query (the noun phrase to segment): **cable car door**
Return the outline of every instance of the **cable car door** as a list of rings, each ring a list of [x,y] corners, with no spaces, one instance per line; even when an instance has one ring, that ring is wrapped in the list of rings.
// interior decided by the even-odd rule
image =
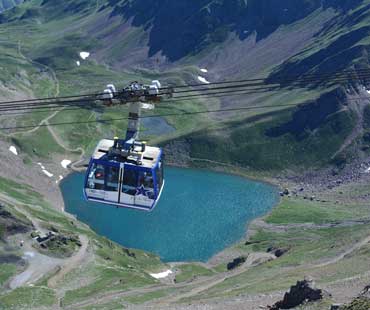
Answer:
[[[121,167],[121,188],[119,198],[119,204],[131,206],[135,206],[135,197],[137,190],[137,180],[138,174],[137,176],[137,171],[131,167],[127,165],[122,164]]]
[[[120,178],[121,174],[120,165],[112,164],[105,166],[105,180],[104,197],[104,201],[114,203],[112,204],[117,204],[119,201]]]

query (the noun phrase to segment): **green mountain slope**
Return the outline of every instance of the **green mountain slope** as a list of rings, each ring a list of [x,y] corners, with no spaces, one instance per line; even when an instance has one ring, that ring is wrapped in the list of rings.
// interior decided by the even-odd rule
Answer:
[[[199,84],[198,75],[214,81],[267,77],[271,82],[312,73],[322,75],[344,69],[352,79],[332,82],[325,79],[292,85],[282,83],[278,90],[240,96],[207,97],[184,101],[167,101],[157,106],[156,113],[176,130],[159,136],[149,132],[150,126],[144,121],[142,135],[150,143],[164,145],[167,163],[216,168],[247,175],[279,178],[287,172],[298,177],[311,169],[329,168],[335,178],[350,163],[368,159],[370,152],[369,78],[359,74],[359,69],[369,69],[370,0],[289,0],[284,1],[254,0],[190,0],[186,1],[154,0],[64,0],[29,0],[0,14],[0,101],[38,97],[49,97],[100,92],[110,81],[121,87],[131,81],[159,79],[165,84]],[[127,124],[125,107],[105,108],[98,105],[88,108],[8,113],[1,113],[0,146],[2,151],[0,189],[0,247],[0,309],[30,309],[29,300],[33,299],[33,308],[92,309],[115,309],[151,301],[158,302],[154,306],[179,302],[209,301],[215,298],[241,298],[247,294],[257,294],[256,298],[285,289],[309,272],[324,286],[368,273],[369,237],[367,200],[357,200],[359,196],[369,198],[368,184],[344,184],[336,191],[320,193],[322,197],[315,199],[316,193],[302,194],[306,197],[285,198],[263,222],[253,224],[254,235],[233,247],[223,260],[212,266],[193,264],[176,266],[176,281],[160,283],[148,274],[175,267],[163,265],[154,255],[123,248],[97,235],[76,220],[54,209],[62,204],[56,177],[68,173],[59,166],[63,158],[86,161],[98,139],[122,135]],[[80,266],[63,274],[56,260],[34,285],[6,291],[14,276],[26,270],[19,244],[24,238],[27,247],[33,244],[29,231],[38,226],[42,231],[57,230],[70,241],[58,249],[52,242],[50,253],[38,248],[52,263],[56,255],[73,256],[61,258]],[[248,257],[247,265],[259,266],[228,272],[225,266],[236,254]],[[248,110],[176,116],[170,114],[250,107]],[[47,163],[55,172],[54,179],[41,179],[40,163]],[[265,251],[270,248],[288,249],[280,260]],[[15,145],[20,153],[17,158],[8,152],[9,145]],[[13,227],[26,227],[21,236],[10,233]],[[79,55],[83,51],[90,52],[91,56],[84,61]],[[43,126],[67,122],[68,126]]]
[[[3,61],[7,69],[14,62],[26,62],[31,66],[26,78],[32,86],[23,91],[37,95],[53,94],[57,77],[59,94],[95,92],[111,80],[121,85],[131,79],[155,77],[172,84],[197,81],[200,65],[209,68],[209,79],[213,81],[270,75],[270,79],[347,69],[367,68],[367,43],[369,7],[368,1],[305,1],[299,4],[295,1],[284,2],[256,1],[193,1],[182,5],[158,1],[117,1],[95,2],[81,0],[58,3],[51,1],[29,1],[1,15],[1,28],[11,36],[5,55],[12,55],[12,62]],[[159,142],[175,140],[192,141],[194,135],[214,148],[219,151],[211,155],[204,146],[191,144],[191,157],[238,163],[258,170],[264,167],[283,169],[291,165],[321,166],[330,163],[356,125],[359,116],[353,110],[354,106],[347,102],[346,82],[332,84],[322,81],[291,90],[283,85],[279,91],[253,96],[187,101],[185,107],[191,111],[217,107],[238,107],[265,103],[277,108],[220,115],[201,115],[191,119],[168,117],[167,121],[179,131],[153,140]],[[87,126],[54,129],[72,148],[80,146],[91,149],[98,138],[119,133],[125,122],[108,126],[98,125],[102,134],[96,136]],[[278,131],[274,129],[288,126],[299,115],[311,107],[286,110],[279,107],[283,103],[299,104],[320,98],[316,104],[326,105],[328,100],[335,102],[330,113],[320,114],[326,108],[312,109],[309,118],[296,129]],[[82,114],[66,111],[54,117],[53,121],[78,120]],[[92,52],[91,57],[79,68],[76,63],[82,50]],[[19,124],[42,119],[43,115],[19,117]],[[262,143],[276,145],[276,153],[266,156]],[[32,67],[45,71],[43,82],[32,74]],[[335,142],[326,148],[318,148],[331,134]],[[31,150],[30,145],[24,146],[25,139],[19,134],[15,140],[26,150]],[[224,146],[232,143],[235,153],[226,152]],[[259,163],[252,159],[255,154],[261,154]],[[13,74],[18,75],[18,65],[14,64]],[[286,145],[294,145],[286,156]],[[235,159],[235,154],[251,154]],[[111,112],[107,110],[101,117],[108,117]],[[352,93],[358,95],[356,82]],[[170,110],[177,111],[177,106],[169,105]],[[256,116],[258,122],[247,123]],[[318,119],[313,125],[309,119]],[[179,21],[169,28],[173,20]],[[332,95],[340,91],[343,96]],[[150,72],[153,68],[156,72],[155,76]],[[89,117],[97,117],[95,111]],[[364,143],[359,135],[359,144]],[[306,156],[301,156],[304,148]]]

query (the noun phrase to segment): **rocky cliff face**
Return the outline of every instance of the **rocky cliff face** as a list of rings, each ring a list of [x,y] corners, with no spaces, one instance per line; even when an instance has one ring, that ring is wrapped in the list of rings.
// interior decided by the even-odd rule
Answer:
[[[109,5],[113,7],[112,15],[121,15],[126,19],[132,19],[134,26],[143,27],[150,32],[149,46],[150,44],[149,57],[160,51],[172,61],[177,60],[189,54],[195,53],[208,45],[223,42],[230,32],[235,32],[242,40],[255,32],[257,41],[266,37],[276,30],[279,26],[290,24],[305,17],[320,8],[326,9],[330,7],[339,10],[348,10],[359,5],[363,0],[344,1],[336,0],[303,0],[299,1],[293,0],[280,1],[260,0],[227,0],[222,1],[206,0],[174,1],[167,0],[163,1],[159,0],[150,1],[146,0],[125,1],[115,0],[109,0]]]

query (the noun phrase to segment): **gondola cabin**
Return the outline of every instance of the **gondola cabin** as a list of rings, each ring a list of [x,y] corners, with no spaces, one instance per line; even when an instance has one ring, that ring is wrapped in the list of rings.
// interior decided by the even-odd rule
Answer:
[[[142,142],[122,140],[111,140],[105,139],[100,141],[95,150],[92,157],[85,178],[84,193],[86,200],[122,207],[150,211],[154,209],[161,195],[164,184],[162,152],[161,148],[147,146]]]

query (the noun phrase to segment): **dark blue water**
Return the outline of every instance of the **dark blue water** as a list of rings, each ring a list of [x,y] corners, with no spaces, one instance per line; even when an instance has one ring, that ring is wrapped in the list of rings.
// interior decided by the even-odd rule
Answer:
[[[200,170],[173,168],[166,168],[165,173],[166,185],[160,201],[155,210],[151,213],[125,209],[120,209],[96,203],[85,202],[82,195],[83,181],[83,174],[72,174],[62,182],[61,186],[65,203],[66,211],[75,215],[98,233],[126,247],[137,248],[156,253],[166,262],[173,261],[206,261],[214,255],[239,240],[245,235],[247,222],[266,213],[277,203],[277,194],[276,189],[269,185],[248,180],[240,177]]]

